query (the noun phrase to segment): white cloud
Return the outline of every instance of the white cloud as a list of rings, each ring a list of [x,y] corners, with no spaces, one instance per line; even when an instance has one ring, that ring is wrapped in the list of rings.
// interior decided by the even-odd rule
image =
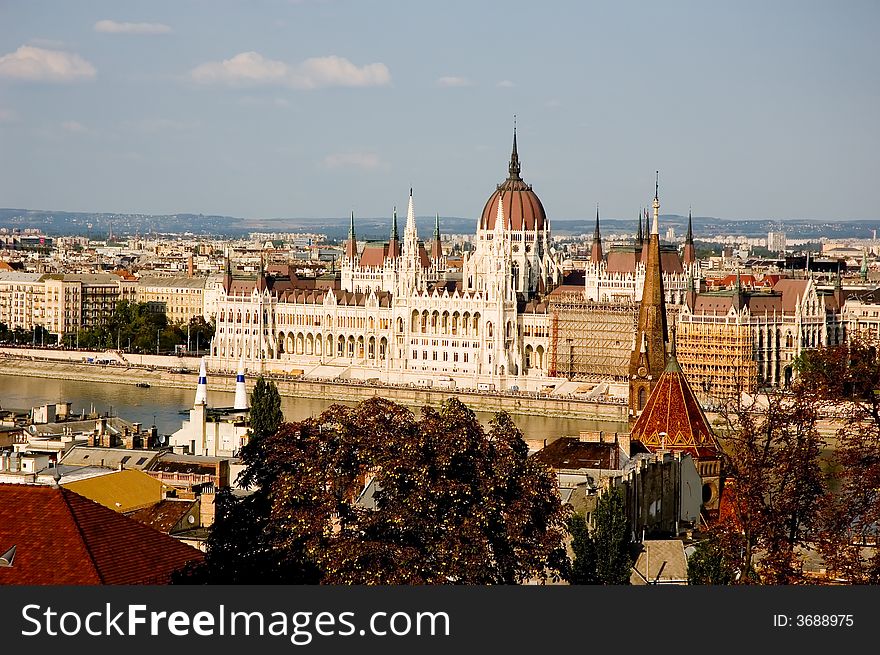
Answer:
[[[463,87],[472,86],[473,84],[468,78],[456,76],[443,76],[436,81],[436,85],[440,87],[450,88],[451,87]]]
[[[256,52],[251,51],[238,54],[229,59],[201,64],[191,71],[191,78],[199,84],[223,84],[233,86],[268,84],[282,85],[305,90],[326,87],[356,87],[379,86],[390,84],[391,77],[388,69],[383,63],[374,63],[359,67],[343,57],[333,56],[311,58],[293,66],[281,61],[268,59]]]
[[[218,62],[209,62],[198,66],[191,71],[191,76],[194,81],[203,84],[212,84],[217,83],[235,85],[278,82],[283,81],[288,72],[288,66],[283,62],[266,59],[258,53],[252,51],[238,54],[231,58]]]
[[[67,131],[73,133],[85,133],[89,130],[83,125],[76,121],[70,120],[62,123],[62,128]]]
[[[94,79],[96,75],[96,70],[93,65],[75,53],[23,45],[14,52],[0,56],[0,77],[6,77],[15,79],[36,81],[65,82]]]
[[[497,83],[497,87],[502,88],[511,88],[515,87],[515,83],[509,80],[502,80]]]
[[[160,23],[145,23],[119,22],[111,20],[100,20],[94,24],[94,31],[102,33],[125,34],[141,34],[145,35],[166,34],[172,31],[170,26]]]
[[[360,68],[345,58],[333,55],[324,57],[311,58],[304,61],[293,70],[290,80],[294,88],[309,89],[335,86],[350,87],[384,86],[390,84],[391,80],[390,72],[384,63],[374,63],[365,65]]]
[[[321,167],[328,169],[355,168],[368,171],[378,169],[382,164],[378,156],[373,153],[365,153],[351,152],[349,153],[337,153],[328,155],[321,161]]]

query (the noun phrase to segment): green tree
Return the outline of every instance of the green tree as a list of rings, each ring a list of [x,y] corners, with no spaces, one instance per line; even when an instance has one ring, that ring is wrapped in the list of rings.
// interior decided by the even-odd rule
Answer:
[[[251,393],[249,418],[250,434],[249,441],[262,441],[276,433],[284,419],[281,407],[281,399],[276,384],[270,380],[266,380],[263,376],[259,376]]]
[[[232,501],[226,508],[208,542],[205,565],[192,579],[226,582],[319,582],[333,584],[511,584],[557,576],[567,563],[562,542],[566,517],[552,473],[532,458],[519,430],[507,414],[498,414],[485,432],[473,412],[453,398],[437,409],[424,408],[419,420],[406,407],[375,397],[354,407],[335,405],[319,415],[297,423],[284,423],[273,433],[256,427],[253,438],[241,451],[246,467],[241,482],[255,490],[243,501]]]
[[[625,510],[625,503],[622,489],[615,488],[603,492],[598,501],[595,513],[595,525],[592,535],[596,558],[596,579],[598,584],[611,585],[626,585],[630,583],[631,568],[633,563],[631,531]]]
[[[568,519],[568,530],[571,537],[571,547],[573,556],[567,577],[569,584],[597,584],[597,564],[595,543],[591,535],[584,515],[579,513],[575,513]]]
[[[698,542],[694,551],[688,559],[688,582],[692,585],[733,585],[737,579],[736,563],[730,554],[738,547],[731,542],[739,541],[736,534],[726,534],[721,530],[717,529],[709,532],[705,539]]]

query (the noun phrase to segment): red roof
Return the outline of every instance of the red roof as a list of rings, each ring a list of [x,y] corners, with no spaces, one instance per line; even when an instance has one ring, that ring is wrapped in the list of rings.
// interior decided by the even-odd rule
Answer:
[[[647,446],[652,452],[662,448],[674,452],[686,452],[698,458],[717,456],[717,447],[715,438],[701,407],[689,385],[674,355],[669,360],[666,368],[648,399],[643,410],[632,429],[631,437]],[[661,437],[661,433],[665,433],[665,437]]]
[[[153,529],[64,488],[36,485],[0,484],[0,553],[16,546],[12,567],[0,567],[0,584],[35,585],[156,584],[167,584],[172,572],[190,561],[202,558],[201,552]]]

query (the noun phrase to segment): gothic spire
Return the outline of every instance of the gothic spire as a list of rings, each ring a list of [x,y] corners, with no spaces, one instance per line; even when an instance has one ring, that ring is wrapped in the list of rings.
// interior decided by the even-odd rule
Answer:
[[[596,222],[591,250],[590,261],[597,264],[601,262],[603,257],[599,221],[599,208],[597,203]]]
[[[642,222],[641,211],[637,216],[637,222],[638,226],[637,230],[636,241],[637,245],[641,246],[644,240]]]
[[[393,209],[392,227],[391,232],[391,237],[390,235],[391,240],[399,240],[398,228],[397,215],[397,210],[395,205]]]
[[[350,227],[347,241],[345,247],[345,256],[350,259],[353,260],[357,258],[357,242],[355,233],[354,214],[352,210],[350,218]]]
[[[683,252],[683,263],[687,266],[694,264],[696,260],[695,255],[695,248],[693,239],[692,222],[692,214],[689,208],[688,225]]]
[[[439,212],[435,216],[435,222],[433,235],[431,243],[431,258],[436,260],[442,258],[442,245],[439,224]]]
[[[509,179],[514,180],[520,180],[520,172],[521,169],[517,149],[516,117],[514,115],[514,120],[513,143],[511,157],[509,167]]]

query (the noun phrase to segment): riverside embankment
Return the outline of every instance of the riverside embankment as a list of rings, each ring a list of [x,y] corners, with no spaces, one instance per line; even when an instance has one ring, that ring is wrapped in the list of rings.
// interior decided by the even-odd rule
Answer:
[[[370,384],[356,381],[334,382],[279,376],[271,376],[283,397],[355,402],[380,395],[411,407],[437,405],[450,396],[457,397],[474,410],[487,413],[504,410],[514,415],[581,420],[600,423],[608,431],[627,431],[627,406],[622,403],[597,402],[570,397],[556,397],[546,394],[511,393],[507,394],[456,390],[438,390],[400,386]],[[20,349],[2,348],[0,352],[0,371],[2,375],[130,385],[145,383],[151,386],[181,389],[194,389],[199,360],[195,358],[124,354],[125,361],[111,364],[95,363],[106,356],[101,354],[45,349]],[[208,372],[208,391],[234,392],[235,375]]]

